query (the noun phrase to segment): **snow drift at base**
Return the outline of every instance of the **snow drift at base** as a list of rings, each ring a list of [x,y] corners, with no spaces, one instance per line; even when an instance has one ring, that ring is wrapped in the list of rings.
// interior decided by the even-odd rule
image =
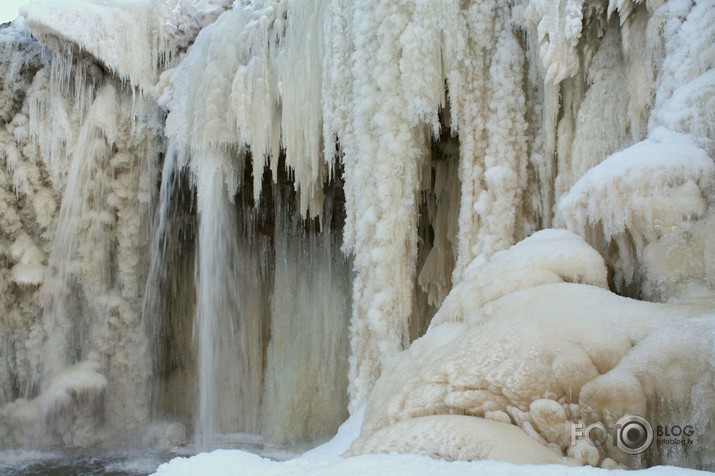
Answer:
[[[663,466],[638,471],[612,470],[608,471],[599,468],[545,465],[528,465],[494,461],[447,461],[414,454],[385,454],[363,455],[346,458],[340,456],[357,438],[363,415],[364,408],[355,413],[342,425],[334,439],[296,458],[281,463],[243,451],[233,450],[219,450],[189,458],[177,458],[160,466],[154,474],[158,476],[186,476],[210,472],[219,476],[236,474],[257,475],[338,475],[381,474],[395,476],[427,475],[432,476],[448,476],[456,474],[473,475],[492,474],[496,475],[543,476],[557,473],[566,476],[626,476],[636,474],[646,476],[695,476],[707,474],[699,471]]]

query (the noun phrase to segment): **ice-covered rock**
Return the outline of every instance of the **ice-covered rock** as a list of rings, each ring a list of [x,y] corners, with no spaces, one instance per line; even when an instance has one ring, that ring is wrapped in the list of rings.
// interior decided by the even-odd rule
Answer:
[[[560,456],[549,448],[532,439],[522,430],[516,426],[475,417],[459,415],[433,415],[414,418],[398,422],[375,432],[368,438],[362,438],[352,446],[346,456],[353,456],[361,454],[400,453],[421,454],[448,461],[460,460],[473,461],[480,460],[503,461],[519,464],[560,464],[575,465],[576,462]]]
[[[601,422],[613,426],[624,414],[644,415],[655,425],[665,425],[676,415],[698,427],[699,450],[682,454],[671,454],[654,446],[646,456],[650,462],[710,467],[713,441],[707,430],[713,423],[715,408],[707,396],[715,381],[712,363],[715,328],[712,312],[704,314],[700,306],[646,303],[618,296],[601,287],[565,282],[529,282],[486,303],[482,297],[491,284],[475,267],[445,300],[446,304],[456,300],[459,318],[433,327],[393,361],[376,385],[369,402],[359,440],[353,446],[354,451],[408,451],[412,437],[404,423],[432,415],[462,414],[477,417],[509,414],[510,421],[545,447],[550,444],[585,464],[597,464],[607,457],[631,466],[635,461],[610,444],[602,452],[583,446],[571,449],[572,424]],[[529,263],[535,260],[505,259],[542,250],[541,262],[549,263],[547,257],[570,251],[542,238],[557,235],[573,240],[572,249],[592,258],[590,262],[574,254],[571,263],[582,268],[582,274],[594,273],[604,280],[604,262],[579,239],[567,232],[541,232],[493,258],[483,268],[498,279],[502,272],[510,273],[512,262]],[[451,427],[459,435],[470,424],[469,419],[453,421]],[[435,448],[453,443],[446,432],[440,441],[429,443]]]

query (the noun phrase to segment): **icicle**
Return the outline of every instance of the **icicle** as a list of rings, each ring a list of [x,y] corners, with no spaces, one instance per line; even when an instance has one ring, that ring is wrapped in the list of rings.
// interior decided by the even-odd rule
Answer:
[[[356,241],[350,244],[355,256],[355,271],[351,330],[350,411],[355,411],[363,402],[388,359],[401,350],[408,340],[408,321],[412,312],[413,286],[415,275],[417,220],[417,195],[421,181],[419,175],[429,151],[425,128],[408,117],[410,98],[406,97],[401,78],[401,68],[413,68],[406,64],[400,65],[401,40],[415,7],[412,2],[381,2],[376,5],[355,5],[353,12],[355,51],[353,99],[355,111],[351,148],[344,157],[346,188],[346,208],[353,211],[347,217],[356,221],[348,225]],[[381,183],[387,177],[391,177],[391,183]],[[415,41],[429,41],[418,37]]]
[[[294,179],[300,198],[300,211],[303,216],[318,216],[322,210],[323,193],[322,189],[327,170],[322,154],[321,140],[322,128],[322,107],[321,103],[322,83],[323,29],[325,2],[321,1],[291,2],[286,14],[288,21],[281,50],[277,60],[279,88],[281,99],[281,117],[282,143],[286,156],[286,165],[295,171]],[[332,162],[334,152],[327,156],[328,161]]]
[[[286,164],[294,173],[296,189],[300,192],[301,214],[317,216],[322,209],[322,187],[327,167],[322,159],[321,135],[322,131],[321,102],[323,3],[310,1],[276,2],[266,0],[255,4],[240,6],[228,12],[203,31],[175,74],[173,99],[169,104],[171,112],[167,120],[167,133],[184,153],[195,152],[206,147],[232,147],[250,149],[253,159],[253,179],[254,201],[259,203],[262,184],[262,172],[269,159],[275,181],[277,176],[281,149],[285,150]],[[238,48],[224,48],[225,37],[236,38]],[[334,153],[326,157],[332,162]]]
[[[354,154],[351,142],[355,135],[351,129],[352,123],[350,119],[352,111],[350,98],[353,91],[351,67],[351,57],[353,49],[352,38],[352,12],[350,0],[331,0],[327,2],[324,18],[324,52],[322,69],[323,75],[322,82],[323,148],[323,155],[328,164],[330,179],[335,177],[334,159],[339,138],[339,148],[349,154]],[[354,232],[350,230],[354,219],[350,218],[346,221],[343,241],[346,246],[354,241]],[[349,208],[345,213],[352,214]]]
[[[452,277],[453,284],[459,282],[465,267],[474,256],[474,243],[479,227],[478,217],[473,208],[482,189],[483,161],[486,144],[484,138],[487,109],[487,78],[484,72],[489,69],[490,53],[493,48],[493,34],[496,11],[496,2],[485,2],[478,5],[473,3],[465,10],[448,11],[445,27],[446,34],[444,55],[446,64],[450,103],[452,129],[458,130],[460,142],[459,154],[460,206],[458,225],[458,255]]]
[[[480,223],[471,252],[477,260],[484,260],[497,251],[507,248],[522,237],[516,236],[517,224],[521,215],[522,192],[526,186],[526,165],[527,151],[526,142],[525,99],[522,91],[523,53],[512,30],[506,25],[497,25],[501,29],[489,70],[488,111],[485,124],[487,141],[483,162],[484,171],[482,176],[483,188],[475,198],[472,208]]]
[[[581,35],[583,0],[536,0],[529,2],[526,15],[532,25],[536,25],[539,41],[539,53],[546,73],[545,82],[556,84],[567,78],[574,76],[579,68],[579,60],[577,50],[578,41]]]

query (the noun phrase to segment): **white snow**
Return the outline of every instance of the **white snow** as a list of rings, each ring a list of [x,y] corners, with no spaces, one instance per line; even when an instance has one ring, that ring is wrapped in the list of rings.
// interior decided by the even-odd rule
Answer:
[[[474,260],[467,268],[461,282],[455,285],[432,320],[431,327],[447,322],[460,322],[473,311],[509,293],[543,284],[563,282],[582,283],[607,288],[606,269],[601,256],[578,236],[565,230],[555,229],[541,230],[510,248],[494,254],[488,262],[482,265],[481,260]]]
[[[370,474],[403,475],[505,474],[541,476],[555,474],[581,476],[601,474],[613,476],[635,474],[646,476],[705,474],[698,471],[666,466],[659,466],[639,471],[607,470],[590,467],[573,467],[573,460],[569,465],[559,464],[559,458],[550,450],[529,439],[515,427],[501,434],[491,426],[500,424],[468,417],[451,416],[434,418],[447,418],[445,426],[428,424],[423,427],[425,435],[418,441],[425,445],[443,438],[443,447],[446,451],[469,451],[475,446],[448,444],[456,438],[473,443],[476,438],[483,438],[481,454],[470,453],[472,461],[449,460],[444,453],[441,458],[428,457],[420,454],[369,454],[347,457],[343,456],[358,436],[363,419],[364,408],[360,408],[343,423],[334,437],[326,443],[306,452],[297,458],[282,462],[260,457],[255,454],[237,450],[219,450],[186,458],[176,458],[158,467],[154,475],[180,476],[207,473],[215,474],[280,475],[284,474],[329,475]],[[467,418],[474,421],[475,429],[485,424],[489,429],[481,434],[477,432],[455,435],[448,418]],[[536,400],[532,406],[532,414],[538,422],[545,412],[544,407],[551,407],[547,400]],[[528,464],[499,461],[499,455],[508,459],[517,459]],[[539,457],[544,459],[543,464],[532,464]],[[523,443],[531,452],[526,451],[517,442]],[[411,445],[405,453],[414,453]],[[435,427],[438,433],[431,433]]]
[[[21,8],[21,13],[33,34],[49,47],[59,49],[58,53],[64,53],[61,48],[67,45],[76,45],[78,52],[87,51],[120,77],[145,90],[155,83],[161,46],[161,26],[153,8],[153,2],[149,0],[121,0],[110,3],[90,0],[36,0]]]
[[[368,437],[359,439],[346,455],[404,453],[423,454],[438,459],[453,461],[457,460],[468,461],[482,460],[503,461],[519,464],[561,464],[578,465],[577,461],[561,457],[550,448],[531,438],[524,431],[508,422],[503,422],[461,415],[431,415],[413,418],[395,423],[379,430]]]
[[[694,221],[706,215],[715,177],[715,162],[701,149],[694,145],[688,136],[667,135],[663,140],[648,139],[613,155],[597,166],[589,170],[559,203],[556,212],[573,230],[582,230],[598,221],[602,225],[605,236],[613,236],[628,229],[630,233],[640,235],[655,234],[679,225],[684,221]],[[634,240],[653,241],[651,236],[639,237]]]
[[[413,476],[417,474],[428,476],[475,475],[485,475],[544,476],[556,474],[567,476],[693,476],[709,474],[699,471],[668,466],[659,466],[644,470],[635,471],[625,470],[608,470],[590,467],[574,467],[551,465],[523,465],[492,461],[446,461],[425,456],[408,454],[374,455],[364,455],[348,458],[314,458],[304,457],[284,462],[278,462],[263,458],[251,453],[235,450],[218,450],[211,453],[201,454],[191,458],[178,458],[162,465],[152,474],[171,476],[190,476],[209,473],[216,476],[241,474],[261,476],[290,474],[311,476],[379,474],[389,476]]]

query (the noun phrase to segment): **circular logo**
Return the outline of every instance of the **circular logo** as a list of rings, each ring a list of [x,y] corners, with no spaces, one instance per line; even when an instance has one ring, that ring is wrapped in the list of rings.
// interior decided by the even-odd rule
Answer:
[[[648,449],[652,443],[654,434],[652,427],[646,419],[637,415],[626,415],[617,421],[617,433],[616,437],[617,445],[622,451],[628,454],[634,455],[642,453]]]

